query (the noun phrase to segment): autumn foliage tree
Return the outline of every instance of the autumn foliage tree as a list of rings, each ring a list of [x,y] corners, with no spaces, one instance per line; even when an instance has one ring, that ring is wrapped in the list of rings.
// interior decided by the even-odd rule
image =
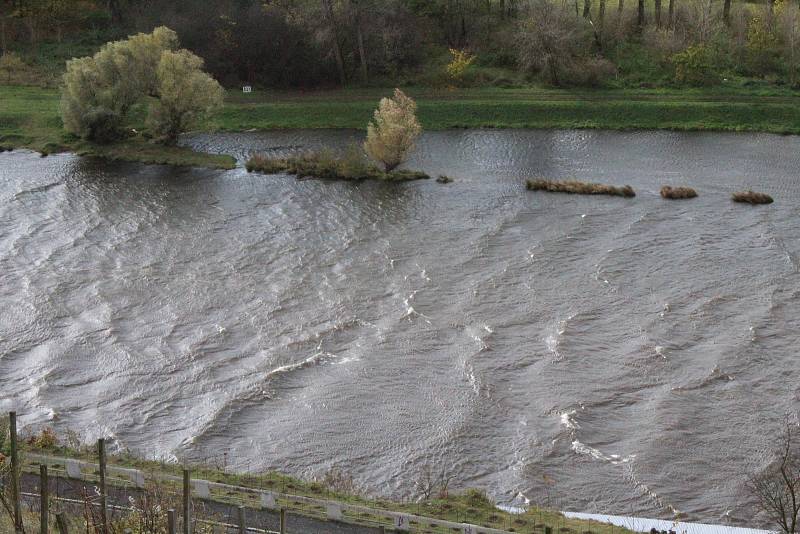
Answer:
[[[368,125],[367,136],[364,146],[365,151],[370,157],[384,166],[386,172],[390,172],[401,164],[413,148],[416,140],[421,133],[422,128],[416,116],[416,103],[399,89],[396,89],[392,98],[383,98],[374,114],[373,121]]]

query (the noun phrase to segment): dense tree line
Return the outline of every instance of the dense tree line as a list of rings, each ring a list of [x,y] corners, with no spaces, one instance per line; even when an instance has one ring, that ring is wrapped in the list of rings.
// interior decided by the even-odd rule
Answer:
[[[724,0],[567,0],[171,0],[0,0],[0,46],[3,51],[20,50],[23,55],[43,43],[71,39],[96,39],[98,43],[165,25],[177,31],[181,44],[202,58],[208,70],[225,85],[248,84],[272,87],[308,87],[371,84],[486,84],[505,85],[538,81],[559,85],[592,85],[610,83],[622,85],[715,84],[729,77],[761,78],[776,83],[800,84],[800,7],[797,0],[759,0],[755,2]],[[448,76],[451,53],[467,51],[475,62],[459,77]]]

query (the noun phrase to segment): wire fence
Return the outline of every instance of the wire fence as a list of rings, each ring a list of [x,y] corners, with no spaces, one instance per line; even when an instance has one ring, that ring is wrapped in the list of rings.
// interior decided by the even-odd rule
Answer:
[[[457,509],[448,514],[449,520],[428,516],[425,503],[406,504],[401,511],[374,508],[357,501],[349,502],[320,486],[313,497],[296,494],[297,482],[285,477],[247,475],[240,477],[244,485],[234,485],[212,480],[213,471],[201,470],[196,478],[188,468],[177,470],[175,465],[162,464],[162,468],[140,469],[107,464],[104,439],[99,440],[96,457],[91,459],[59,457],[20,451],[16,429],[16,413],[9,416],[10,458],[0,463],[0,479],[2,503],[13,523],[13,532],[112,534],[219,534],[252,532],[372,534],[386,532],[501,534],[509,532],[538,532],[552,534],[553,528],[529,519],[514,521],[503,514],[487,512],[482,518],[478,509],[470,509],[470,522],[463,521]],[[231,469],[226,455],[222,455],[221,463],[213,466],[223,471]]]

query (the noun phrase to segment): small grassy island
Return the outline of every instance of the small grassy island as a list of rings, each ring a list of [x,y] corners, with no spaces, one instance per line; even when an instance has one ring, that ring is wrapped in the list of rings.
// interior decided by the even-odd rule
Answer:
[[[534,180],[526,180],[526,190],[588,195],[602,195],[619,196],[627,198],[631,198],[636,196],[635,191],[628,185],[621,187],[604,184],[590,183],[575,181],[556,181],[540,179]]]
[[[256,172],[264,174],[279,174],[283,173],[295,175],[300,179],[307,178],[316,178],[326,180],[344,180],[348,181],[375,180],[391,182],[400,182],[431,178],[427,174],[418,171],[402,170],[394,170],[387,172],[367,163],[361,158],[354,158],[347,155],[343,157],[337,157],[329,151],[324,151],[283,158],[271,158],[261,154],[253,155],[246,163],[247,172]]]
[[[395,89],[394,96],[390,98],[383,98],[374,114],[374,120],[368,125],[366,140],[362,147],[351,145],[344,157],[337,157],[329,148],[318,152],[284,158],[270,158],[263,155],[253,155],[246,164],[248,172],[256,171],[266,174],[287,173],[297,175],[300,179],[309,177],[330,180],[377,180],[389,182],[400,182],[431,178],[423,172],[397,169],[414,146],[415,141],[421,133],[422,128],[416,116],[416,103],[399,89]],[[383,165],[382,170],[368,162],[367,157]]]
[[[732,198],[733,201],[739,203],[748,203],[754,205],[765,204],[769,204],[773,203],[773,198],[767,194],[749,190],[747,191],[737,192],[733,193]]]
[[[670,199],[687,199],[694,198],[698,196],[696,191],[692,188],[688,187],[681,187],[663,186],[660,191],[661,198]]]

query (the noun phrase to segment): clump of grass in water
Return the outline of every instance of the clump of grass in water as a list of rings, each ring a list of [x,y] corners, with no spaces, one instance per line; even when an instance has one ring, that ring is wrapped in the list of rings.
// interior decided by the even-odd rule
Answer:
[[[454,181],[453,178],[451,178],[445,175],[440,175],[436,180],[437,183],[444,184],[452,183]]]
[[[606,195],[626,197],[626,198],[635,197],[635,191],[628,185],[620,187],[603,184],[587,183],[576,181],[555,181],[539,179],[540,180],[526,180],[526,187],[528,190],[537,191],[556,192],[573,194],[596,195]]]
[[[663,186],[660,191],[661,196],[666,199],[685,199],[694,198],[698,196],[696,191],[689,187],[679,187]]]
[[[400,170],[385,172],[367,162],[362,153],[357,147],[351,146],[343,156],[339,157],[332,151],[328,149],[284,158],[271,158],[261,154],[254,155],[246,162],[246,169],[250,172],[258,172],[266,174],[275,174],[284,173],[293,174],[302,179],[307,177],[329,180],[345,180],[349,181],[368,180],[376,180],[394,182],[399,182],[430,178],[427,174],[418,171]]]
[[[769,204],[773,202],[773,198],[769,195],[749,190],[747,191],[733,193],[732,198],[734,202],[754,204],[752,205],[761,204]]]

